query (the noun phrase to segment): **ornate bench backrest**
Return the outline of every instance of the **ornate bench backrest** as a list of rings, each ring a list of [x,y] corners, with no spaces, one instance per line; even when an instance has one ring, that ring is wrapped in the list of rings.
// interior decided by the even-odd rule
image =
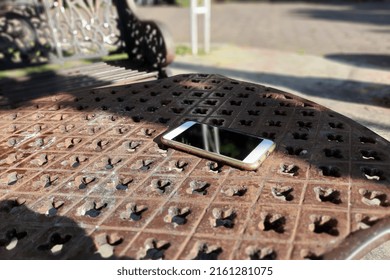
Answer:
[[[0,4],[0,60],[1,68],[9,68],[51,62],[62,62],[68,60],[100,57],[119,50],[124,50],[128,53],[130,58],[153,68],[161,68],[170,62],[171,58],[168,58],[165,41],[170,38],[163,38],[162,32],[156,24],[158,41],[164,43],[157,46],[160,48],[157,52],[151,53],[150,49],[154,49],[144,43],[153,43],[142,39],[143,34],[149,37],[148,31],[154,23],[140,21],[132,9],[133,1],[117,0],[2,0]],[[163,58],[152,58],[151,55],[161,56],[163,54]]]

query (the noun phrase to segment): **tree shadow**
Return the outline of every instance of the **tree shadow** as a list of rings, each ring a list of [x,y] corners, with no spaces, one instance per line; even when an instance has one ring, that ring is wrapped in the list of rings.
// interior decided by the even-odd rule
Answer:
[[[371,32],[380,33],[386,34],[390,33],[390,29],[388,30],[378,29],[374,29],[370,31],[373,31]]]
[[[344,22],[356,23],[360,23],[384,26],[388,26],[390,23],[390,17],[388,16],[388,12],[390,8],[390,3],[386,3],[382,2],[378,3],[360,3],[340,2],[335,4],[346,7],[342,10],[324,9],[296,9],[293,13],[299,16],[323,20],[337,21]]]
[[[390,55],[380,54],[345,54],[339,53],[341,54],[331,54],[325,55],[326,58],[332,60],[339,62],[345,63],[356,66],[365,67],[376,69],[385,70],[390,70]]]

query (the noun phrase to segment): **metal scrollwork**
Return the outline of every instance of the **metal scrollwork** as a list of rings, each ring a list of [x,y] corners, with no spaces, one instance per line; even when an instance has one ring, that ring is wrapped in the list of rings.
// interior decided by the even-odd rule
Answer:
[[[134,4],[133,0],[129,0],[130,6],[126,0],[0,0],[0,60],[1,68],[9,68],[13,66],[18,66],[73,59],[99,57],[107,54],[111,51],[125,50],[131,60],[140,62],[142,66],[157,69],[161,69],[171,62],[173,58],[173,46],[165,28],[159,24],[151,21],[143,21],[139,20],[132,9]]]
[[[39,2],[33,1],[15,1],[12,5],[7,1],[3,1],[0,5],[0,60],[1,68],[9,68],[17,66],[23,66],[36,63],[44,63],[48,61],[47,59],[51,44],[49,35],[50,31],[44,16],[43,9]]]
[[[44,0],[46,12],[48,16],[48,22],[52,29],[52,35],[56,43],[55,48],[58,59],[98,57],[107,54],[109,50],[117,48],[119,36],[118,28],[116,28],[117,22],[117,17],[112,5],[112,0]]]

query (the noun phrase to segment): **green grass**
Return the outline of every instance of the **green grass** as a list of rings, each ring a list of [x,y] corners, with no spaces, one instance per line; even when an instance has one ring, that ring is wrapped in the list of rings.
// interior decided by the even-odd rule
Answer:
[[[114,54],[105,56],[101,58],[93,59],[84,59],[72,61],[68,61],[62,64],[45,64],[41,65],[15,69],[11,70],[6,70],[0,71],[0,78],[19,78],[25,76],[51,71],[56,71],[89,64],[99,61],[108,61],[123,60],[128,58],[127,53],[122,53],[118,54]],[[191,55],[192,53],[191,47],[186,45],[178,45],[175,51],[176,55],[182,56],[187,55]],[[199,48],[198,55],[205,55],[205,51]]]
[[[102,57],[102,59],[85,59],[72,61],[68,61],[62,64],[45,64],[41,65],[9,70],[0,71],[0,78],[19,78],[25,76],[51,71],[56,71],[71,68],[77,66],[90,64],[94,62],[101,61],[101,60],[105,61],[122,60],[127,58],[127,53],[122,53],[120,54],[115,54]]]
[[[101,59],[104,61],[106,61],[123,60],[128,58],[128,55],[125,53],[122,53],[118,54],[114,54],[106,56],[105,56]]]
[[[176,3],[182,7],[189,7],[190,5],[191,0],[176,0]]]
[[[191,55],[192,54],[192,50],[190,46],[184,45],[179,45],[177,46],[175,51],[176,55],[181,56],[187,55]],[[198,49],[198,54],[199,56],[206,55],[206,51],[205,53],[204,49]]]
[[[58,70],[72,67],[74,64],[67,62],[62,65],[60,64],[47,64],[22,68],[9,70],[0,71],[0,78],[16,78],[26,76],[28,75],[41,73],[51,71],[56,71]]]
[[[190,47],[185,45],[179,45],[175,47],[177,48],[176,49],[175,51],[176,55],[187,55],[192,53],[192,51]]]
[[[179,6],[187,8],[190,7],[191,1],[192,0],[176,0],[176,4],[180,5]],[[198,6],[203,5],[203,1],[202,0],[198,0]],[[232,2],[231,0],[227,1],[225,0],[225,2]],[[211,3],[216,2],[213,0],[211,0]],[[254,0],[256,1],[258,0]]]

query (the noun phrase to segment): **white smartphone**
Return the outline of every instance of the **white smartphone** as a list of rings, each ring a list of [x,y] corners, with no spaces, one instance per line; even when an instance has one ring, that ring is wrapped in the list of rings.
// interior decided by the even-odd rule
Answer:
[[[205,124],[192,121],[188,121],[168,132],[162,136],[161,141],[165,145],[207,158],[225,163],[242,169],[251,170],[256,170],[265,159],[275,148],[275,143],[271,140],[229,129],[212,126]]]

